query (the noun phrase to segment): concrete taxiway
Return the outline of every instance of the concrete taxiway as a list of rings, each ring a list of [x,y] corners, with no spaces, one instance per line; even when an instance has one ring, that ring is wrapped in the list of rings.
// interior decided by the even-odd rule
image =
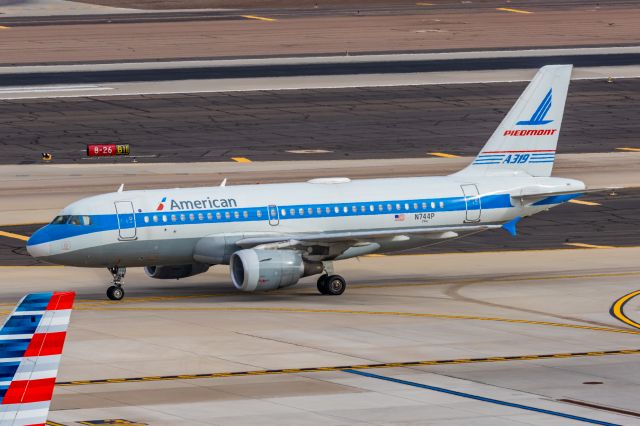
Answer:
[[[339,272],[350,279],[351,286],[342,297],[318,296],[312,279],[284,291],[262,294],[239,294],[230,287],[226,268],[215,268],[211,273],[175,282],[152,281],[135,269],[127,277],[127,298],[121,303],[106,302],[102,294],[108,278],[106,271],[48,267],[3,268],[3,302],[7,308],[28,289],[72,289],[79,292],[49,420],[68,425],[81,420],[115,418],[150,424],[354,424],[566,424],[570,419],[640,425],[634,389],[640,384],[638,331],[609,315],[609,308],[618,297],[637,289],[639,248],[590,250],[460,254],[364,258],[340,263]]]

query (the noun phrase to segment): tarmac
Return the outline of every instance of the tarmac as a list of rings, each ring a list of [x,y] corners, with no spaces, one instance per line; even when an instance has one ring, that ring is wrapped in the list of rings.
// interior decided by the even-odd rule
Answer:
[[[368,257],[341,262],[337,270],[351,282],[347,292],[339,297],[318,296],[313,280],[306,279],[299,285],[283,291],[261,294],[239,294],[232,289],[225,267],[217,267],[210,273],[183,280],[163,282],[148,279],[138,270],[130,270],[126,282],[127,298],[121,303],[107,302],[101,294],[109,280],[107,272],[63,267],[3,267],[3,302],[8,308],[25,290],[74,289],[78,294],[49,420],[62,424],[99,419],[122,419],[139,424],[353,424],[567,424],[570,416],[616,424],[639,424],[635,390],[640,383],[638,331],[608,314],[611,306],[619,298],[637,288],[639,248],[573,250]],[[624,308],[630,316],[636,314],[637,303]]]

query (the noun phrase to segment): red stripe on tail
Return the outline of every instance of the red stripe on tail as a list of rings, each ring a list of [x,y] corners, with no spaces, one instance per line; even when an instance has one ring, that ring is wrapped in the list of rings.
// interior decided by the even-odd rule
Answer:
[[[74,301],[75,293],[73,292],[54,292],[45,310],[62,310],[71,309]]]
[[[30,380],[12,381],[2,401],[2,405],[22,403],[27,403],[49,401],[51,400],[56,378],[45,378],[47,379]]]
[[[53,333],[35,333],[24,354],[24,357],[44,356],[53,355],[61,355],[66,335],[66,332],[57,332]]]

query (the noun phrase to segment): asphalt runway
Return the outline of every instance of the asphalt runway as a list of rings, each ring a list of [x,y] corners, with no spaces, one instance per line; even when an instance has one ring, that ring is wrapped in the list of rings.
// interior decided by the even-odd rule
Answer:
[[[623,189],[614,191],[615,195],[604,193],[590,194],[577,200],[580,204],[568,203],[523,220],[518,226],[519,236],[512,237],[502,230],[487,231],[460,239],[440,242],[430,246],[391,254],[392,255],[482,252],[521,250],[537,250],[612,247],[629,247],[640,246],[640,217],[637,213],[640,208],[640,189]],[[3,236],[1,232],[26,236],[30,235],[43,224],[28,224],[12,226],[0,226],[0,266],[25,265],[39,265],[45,264],[28,256],[24,247],[25,242],[19,239]]]
[[[640,53],[612,53],[593,55],[575,54],[527,57],[450,59],[446,60],[415,60],[345,63],[325,63],[290,65],[248,65],[213,67],[196,66],[187,68],[155,68],[151,65],[141,70],[105,70],[57,72],[53,71],[23,72],[14,73],[8,72],[0,74],[0,86],[8,88],[16,86],[86,84],[136,82],[157,82],[177,80],[196,80],[242,78],[264,78],[312,76],[317,77],[366,74],[387,74],[462,71],[476,71],[522,69],[534,69],[551,64],[572,64],[577,67],[614,66],[640,65]]]
[[[93,425],[111,419],[154,425],[184,424],[239,425],[326,424],[330,425],[451,424],[564,424],[578,418],[613,424],[638,424],[636,388],[640,384],[638,330],[608,313],[613,303],[637,289],[639,248],[603,249],[372,257],[340,262],[339,272],[351,281],[347,292],[339,297],[318,296],[312,278],[283,291],[260,294],[237,293],[230,285],[226,268],[215,268],[208,273],[177,282],[147,279],[139,269],[129,270],[126,280],[127,297],[120,303],[105,301],[103,293],[109,279],[106,271],[49,267],[3,267],[3,290],[0,303],[8,310],[27,288],[31,291],[72,289],[78,292],[49,420],[68,426],[91,420]],[[634,300],[625,312],[637,320]]]
[[[637,40],[640,11],[636,2],[527,2],[522,4],[525,13],[513,12],[516,5],[495,1],[491,2],[459,2],[454,8],[420,2],[406,10],[391,8],[394,12],[357,13],[334,10],[324,12],[321,7],[312,11],[277,12],[274,16],[269,16],[270,11],[232,12],[230,18],[220,20],[220,16],[205,12],[201,20],[191,20],[185,25],[179,18],[193,19],[192,11],[177,17],[170,22],[153,22],[154,15],[138,14],[128,20],[118,14],[108,18],[67,18],[66,26],[62,18],[0,18],[4,43],[0,47],[0,62],[4,65],[135,61],[195,58],[234,58],[309,55],[342,55],[371,52],[430,52],[448,50],[524,49],[545,47],[614,46],[629,45]],[[155,19],[164,20],[156,14]]]
[[[528,83],[434,85],[422,86],[243,92],[204,94],[130,96],[0,101],[0,145],[3,149],[0,164],[39,164],[42,151],[52,153],[54,164],[67,163],[91,164],[115,161],[130,162],[134,155],[139,162],[229,161],[233,157],[245,157],[252,161],[312,159],[322,160],[423,157],[432,152],[456,155],[475,155]],[[570,88],[558,149],[560,153],[611,152],[619,148],[638,148],[637,138],[640,128],[635,107],[640,101],[640,79],[621,79],[611,83],[601,80],[573,81]],[[131,145],[131,157],[87,160],[86,145],[96,143],[125,143]]]

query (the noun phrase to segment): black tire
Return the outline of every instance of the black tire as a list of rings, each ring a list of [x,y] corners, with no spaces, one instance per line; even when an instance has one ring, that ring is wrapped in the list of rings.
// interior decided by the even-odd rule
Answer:
[[[123,299],[124,295],[124,290],[119,286],[110,286],[107,291],[107,297],[111,300],[118,301]]]
[[[318,278],[317,283],[317,288],[320,293],[324,295],[328,294],[328,283],[327,281],[328,275],[324,274]]]
[[[347,284],[345,279],[339,275],[332,275],[327,277],[326,281],[326,285],[327,293],[325,294],[337,296],[342,294],[346,289]]]

